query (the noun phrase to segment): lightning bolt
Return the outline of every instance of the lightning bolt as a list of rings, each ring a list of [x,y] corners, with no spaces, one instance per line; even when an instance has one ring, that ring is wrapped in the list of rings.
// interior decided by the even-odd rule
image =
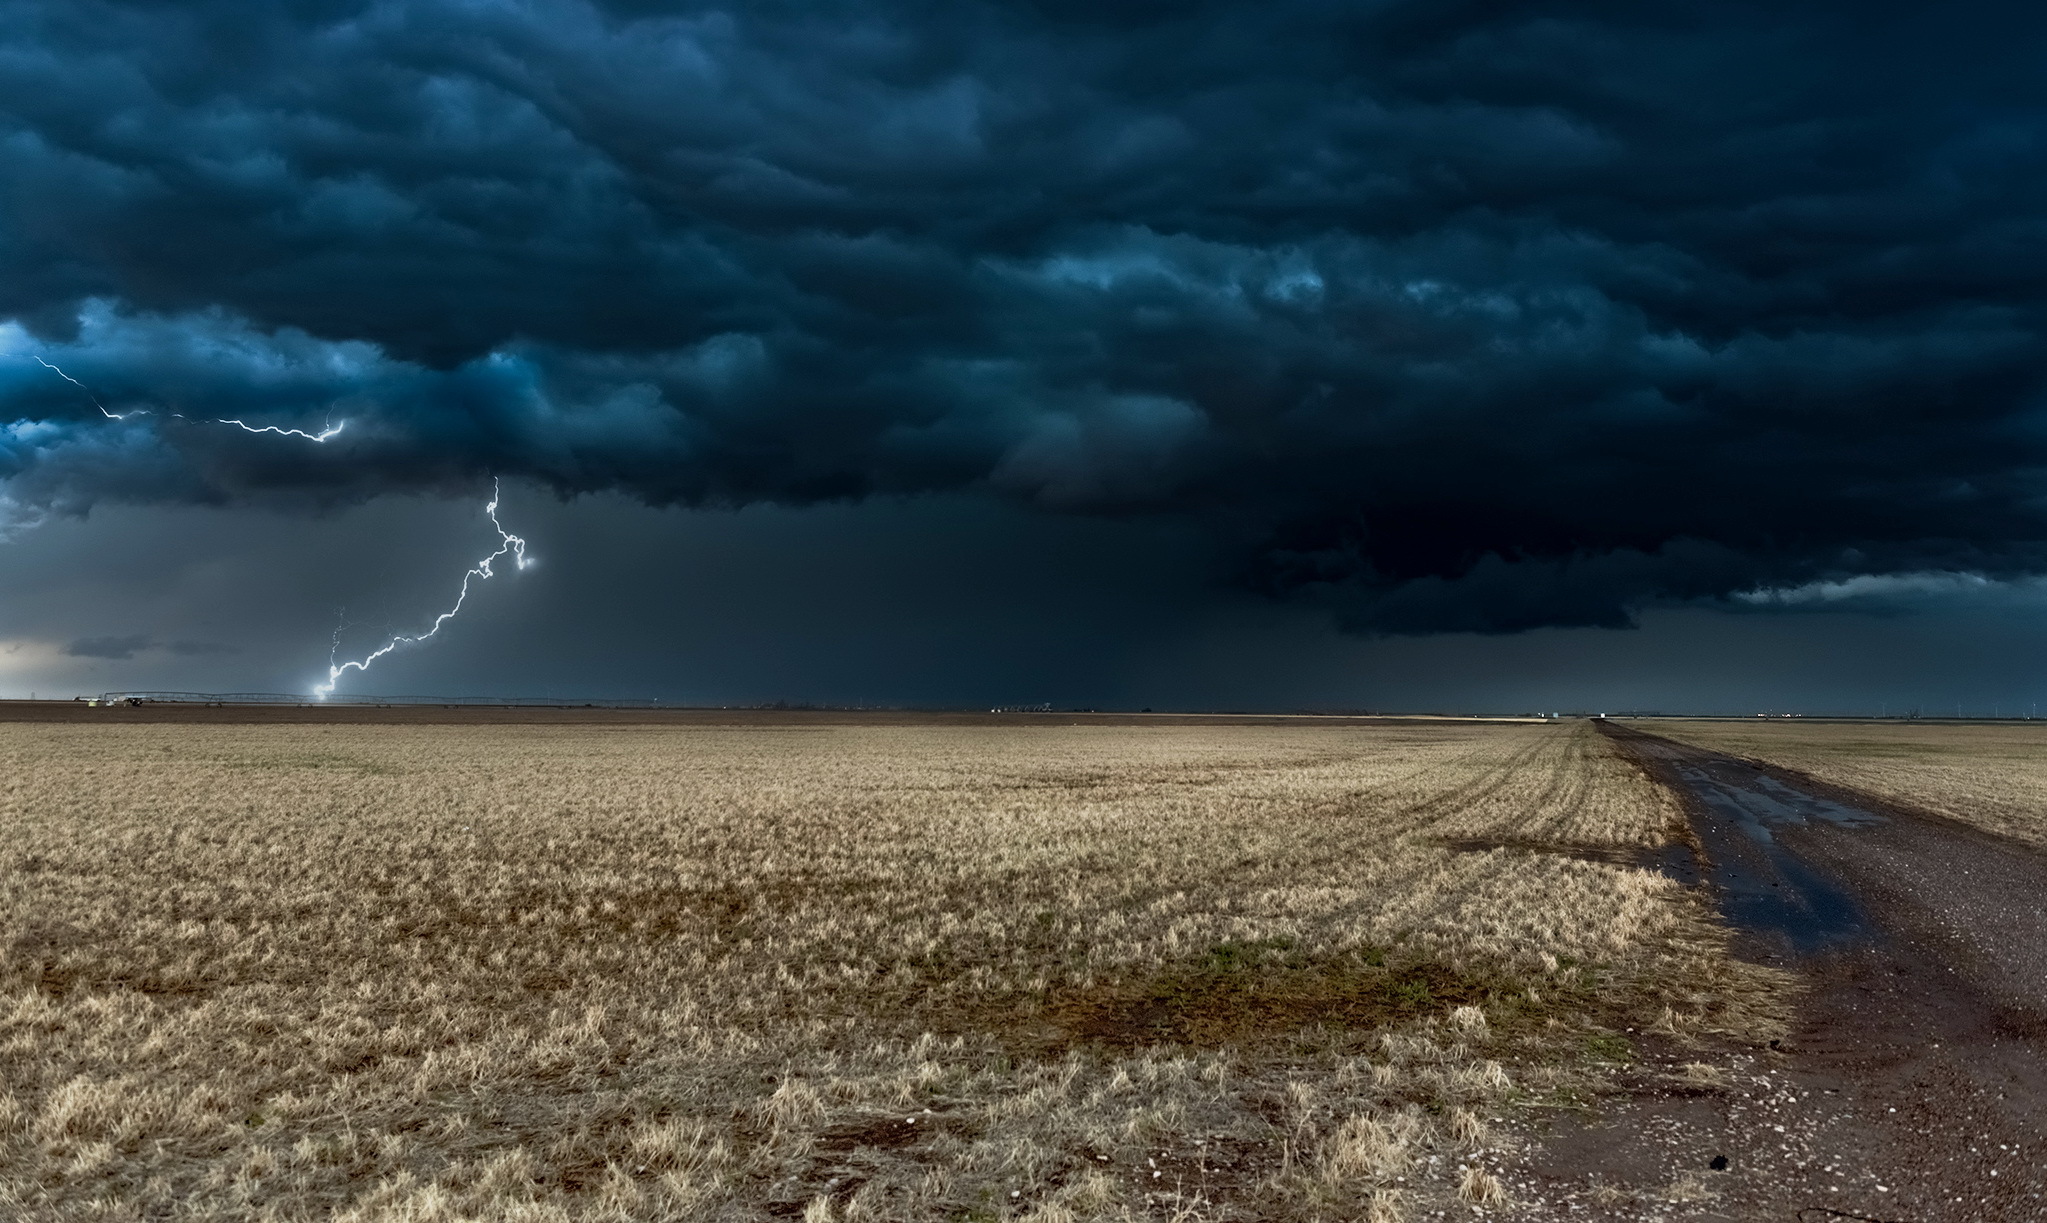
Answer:
[[[274,433],[283,436],[297,436],[316,443],[324,443],[333,437],[339,435],[345,427],[346,421],[325,427],[322,432],[315,434],[302,430],[272,426],[252,426],[238,419],[217,419],[214,423],[235,425],[250,433]]]
[[[145,412],[114,413],[105,408],[86,385],[74,378],[57,366],[44,360],[40,355],[34,355],[34,359],[41,365],[81,390],[102,414],[109,419],[124,420],[133,415],[146,414]]]
[[[334,693],[342,676],[351,670],[364,673],[376,661],[404,645],[420,644],[432,638],[464,607],[473,582],[494,577],[496,563],[510,555],[518,569],[523,570],[530,564],[524,539],[505,531],[497,516],[500,499],[499,483],[494,477],[492,495],[484,511],[500,539],[499,548],[464,572],[454,605],[435,618],[430,628],[416,635],[393,635],[385,644],[360,659],[336,663],[342,631],[348,627],[344,619],[336,628],[331,648],[328,680],[313,687],[313,694],[323,700]],[[255,426],[237,418],[214,418],[211,423],[234,426],[252,434],[274,434],[323,444],[342,433],[347,422],[329,423],[318,433],[276,426]],[[35,361],[79,389],[107,419],[124,420],[132,416],[152,414],[150,409],[135,409],[122,414],[109,411],[85,384],[36,354]],[[168,413],[175,419],[194,419],[179,413]]]
[[[472,566],[463,576],[457,598],[451,608],[437,617],[430,628],[416,635],[394,635],[382,646],[360,659],[337,664],[330,661],[328,681],[314,686],[312,694],[323,700],[334,692],[341,677],[348,671],[366,672],[373,663],[401,646],[421,643],[435,636],[444,624],[460,612],[470,591],[472,581],[494,577],[494,564],[508,555],[514,557],[516,568],[523,570],[531,563],[526,553],[526,540],[504,530],[497,516],[500,497],[498,481],[494,478],[492,496],[484,511],[501,539],[498,549]]]
[[[345,428],[347,421],[326,425],[318,435],[299,429],[272,426],[253,426],[239,419],[225,418],[213,418],[210,423],[232,425],[252,434],[272,433],[282,436],[294,436],[322,444],[341,433]],[[33,358],[41,365],[81,390],[108,419],[125,420],[133,416],[151,414],[150,409],[137,409],[122,413],[115,413],[105,408],[86,385],[37,354]],[[200,419],[187,417],[180,413],[169,413],[173,417],[179,419]]]

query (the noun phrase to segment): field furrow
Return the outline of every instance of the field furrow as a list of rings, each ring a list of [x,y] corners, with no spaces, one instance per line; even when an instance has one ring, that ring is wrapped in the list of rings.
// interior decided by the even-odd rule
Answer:
[[[1445,1156],[1475,1149],[1507,1104],[1583,1087],[1582,1049],[1629,1026],[1745,1032],[1767,1012],[1775,978],[1729,959],[1723,933],[1697,898],[1625,857],[1667,835],[1672,801],[1583,725],[894,726],[640,726],[0,726],[0,1117],[0,1201],[25,1219],[127,1219],[158,1204],[212,1219],[1016,1219],[1398,1217],[1456,1192]]]

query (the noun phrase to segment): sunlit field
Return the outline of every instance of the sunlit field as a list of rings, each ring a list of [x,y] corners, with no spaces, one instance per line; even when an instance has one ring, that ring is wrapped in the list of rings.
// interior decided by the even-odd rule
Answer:
[[[1803,719],[1656,721],[1641,725],[1654,733],[1731,754],[1756,758],[2016,838],[2047,846],[2047,722],[1942,723],[1913,721],[1837,722]]]
[[[0,1214],[26,1219],[654,1220],[1395,1219],[1492,1200],[1501,1119],[1591,1090],[1627,1030],[1750,1038],[1768,1018],[1775,978],[1735,963],[1703,902],[1635,861],[1679,824],[1677,807],[1586,725],[888,726],[0,726],[0,895],[6,930],[0,1060]]]

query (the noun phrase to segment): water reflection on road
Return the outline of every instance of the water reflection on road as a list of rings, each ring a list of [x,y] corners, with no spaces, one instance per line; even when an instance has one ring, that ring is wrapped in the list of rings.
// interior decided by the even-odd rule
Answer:
[[[1694,822],[1710,861],[1710,877],[1721,893],[1722,911],[1730,922],[1745,929],[1782,935],[1802,955],[1832,944],[1871,937],[1872,929],[1851,893],[1786,847],[1772,830],[1824,823],[1845,828],[1867,827],[1884,822],[1880,816],[1799,789],[1737,761],[1696,757],[1671,761],[1680,781],[1703,803],[1708,817]]]

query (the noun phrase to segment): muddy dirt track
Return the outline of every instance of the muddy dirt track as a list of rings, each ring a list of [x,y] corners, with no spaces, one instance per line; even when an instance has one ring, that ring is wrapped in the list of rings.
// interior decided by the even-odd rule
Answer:
[[[1788,1038],[1773,1052],[1739,1060],[1730,1088],[1703,1093],[1646,1088],[1590,1124],[1559,1123],[1528,1171],[1541,1189],[1527,1205],[1530,1216],[1821,1221],[2047,1220],[2047,855],[2008,840],[1769,767],[1684,746],[1618,725],[1605,726],[1621,748],[1685,796],[1723,911],[1739,929],[1742,955],[1793,970],[1811,983]],[[1599,1209],[1584,1191],[1595,1186],[1668,1186],[1688,1182],[1698,1188],[1689,1203],[1666,1191]]]

